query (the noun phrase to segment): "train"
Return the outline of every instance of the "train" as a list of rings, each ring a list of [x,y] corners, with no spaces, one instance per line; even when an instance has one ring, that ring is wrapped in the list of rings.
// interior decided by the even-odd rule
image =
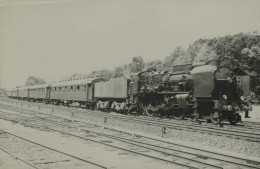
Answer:
[[[89,109],[96,109],[108,112],[112,111],[121,113],[144,114],[151,116],[170,117],[178,119],[188,118],[194,121],[203,120],[209,121],[214,124],[218,124],[224,121],[229,121],[232,125],[241,122],[241,114],[252,110],[252,107],[246,98],[250,90],[250,74],[238,67],[232,69],[227,67],[220,66],[217,60],[200,63],[191,63],[173,66],[170,71],[157,71],[153,69],[131,74],[127,76],[116,77],[111,79],[97,78],[92,78],[58,82],[49,84],[39,85],[12,89],[7,92],[7,96],[14,99],[42,102],[54,104],[62,104],[68,106],[76,101],[82,107]]]

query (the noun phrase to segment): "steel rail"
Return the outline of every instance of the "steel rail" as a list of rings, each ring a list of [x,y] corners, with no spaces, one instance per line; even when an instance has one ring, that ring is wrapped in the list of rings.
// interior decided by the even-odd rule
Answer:
[[[150,148],[144,147],[140,145],[131,143],[132,142],[133,142],[146,145],[153,146],[159,148],[167,149],[168,150],[175,151],[192,155],[196,156],[197,154],[192,153],[173,149],[170,149],[165,147],[154,145],[149,144],[133,140],[129,140],[129,139],[122,138],[115,136],[105,134],[84,129],[81,128],[81,130],[94,133],[98,135],[100,135],[111,138],[117,140],[129,143],[129,144],[133,144],[133,145],[149,149],[155,151],[157,151],[163,153],[162,151],[157,150]],[[251,166],[240,163],[238,163],[226,160],[216,158],[208,156],[206,157],[215,160],[233,164],[242,166],[252,168],[256,168],[255,166]],[[232,156],[225,155],[213,152],[205,151],[203,151],[208,153],[209,153],[223,156],[235,159],[243,160],[248,162],[250,161],[247,159],[243,159]],[[55,124],[60,125],[72,128],[77,128],[77,126],[66,125],[62,124]],[[178,156],[176,157],[181,158],[187,159],[189,158],[181,157],[183,156]],[[167,153],[169,154],[168,155],[176,156],[177,155]],[[147,139],[152,139],[149,137],[147,137]],[[205,163],[205,165],[210,165],[207,163]],[[202,162],[196,161],[194,162],[198,162],[200,163]],[[213,165],[212,167],[217,167]],[[164,141],[159,140],[162,142]],[[203,150],[200,150],[198,151],[202,151]],[[121,131],[120,131],[118,132],[123,132]],[[160,141],[158,140],[157,140],[155,141]],[[170,143],[168,142],[167,142],[168,144]],[[196,149],[194,148],[193,148],[191,149]],[[252,161],[251,161],[250,162],[254,162]],[[34,116],[36,116],[35,114]],[[129,134],[128,132],[127,134]],[[141,137],[143,137],[142,135]],[[154,138],[153,140],[155,140]],[[172,144],[171,142],[170,144]],[[188,148],[190,148],[189,146]],[[196,150],[198,150],[197,148]]]
[[[149,155],[134,151],[119,147],[112,145],[99,141],[95,140],[80,136],[63,131],[55,129],[45,126],[44,128],[48,129],[49,130],[57,132],[68,135],[79,138],[85,140],[90,141],[104,145],[110,147],[124,151],[126,151],[135,154],[150,158],[161,161],[174,164],[179,166],[186,167],[190,169],[200,169],[198,168],[184,164],[168,160],[153,156]],[[28,123],[22,122],[15,119],[11,119],[11,120],[18,123],[26,125],[28,125]],[[10,119],[9,117],[3,117],[3,115],[0,119],[10,120]],[[35,127],[41,128],[43,126],[41,126],[34,124],[32,125]]]

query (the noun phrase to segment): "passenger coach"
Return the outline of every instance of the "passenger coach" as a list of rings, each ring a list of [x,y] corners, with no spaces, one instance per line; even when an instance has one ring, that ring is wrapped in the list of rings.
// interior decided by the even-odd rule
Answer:
[[[23,88],[18,88],[17,91],[17,95],[18,99],[25,100],[27,100],[29,95],[29,90],[28,92],[29,88],[27,87],[21,87]]]
[[[88,78],[90,79],[85,79],[69,81],[66,81],[54,83],[50,85],[50,96],[49,101],[56,104],[60,104],[60,103],[68,105],[74,102],[78,102],[79,104],[89,108],[93,108],[94,92],[94,85],[96,82],[105,81],[105,79],[103,78]]]
[[[28,95],[28,99],[32,101],[47,101],[49,99],[50,91],[50,85],[48,84],[44,84],[42,85],[38,85],[29,87]]]
[[[14,98],[14,99],[18,98],[18,89],[11,89],[10,94],[10,98]]]

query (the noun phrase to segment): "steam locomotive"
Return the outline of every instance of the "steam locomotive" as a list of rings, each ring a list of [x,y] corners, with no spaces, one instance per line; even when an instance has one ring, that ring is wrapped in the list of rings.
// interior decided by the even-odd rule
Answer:
[[[188,64],[173,66],[172,70],[159,72],[154,70],[149,70],[133,74],[127,77],[125,76],[114,78],[108,80],[101,78],[75,80],[43,85],[15,89],[8,92],[8,97],[32,101],[43,101],[47,103],[62,104],[68,105],[77,101],[80,105],[90,109],[98,109],[104,111],[112,111],[137,114],[146,114],[150,116],[174,117],[178,119],[189,118],[195,121],[199,119],[209,120],[215,124],[228,120],[231,124],[235,124],[241,121],[241,113],[251,111],[252,108],[245,98],[249,91],[250,85],[250,77],[248,73],[239,68],[230,69],[230,68],[219,66],[216,60],[205,63],[195,64]]]

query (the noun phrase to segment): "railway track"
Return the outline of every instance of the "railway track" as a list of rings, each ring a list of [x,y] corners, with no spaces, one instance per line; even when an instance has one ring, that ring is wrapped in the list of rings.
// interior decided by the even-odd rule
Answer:
[[[33,126],[38,125],[38,127],[47,126],[53,126],[55,123],[55,128],[51,127],[46,127],[49,129],[55,131],[61,132],[65,134],[83,139],[89,140],[117,148],[117,146],[123,143],[131,147],[131,150],[121,147],[119,148],[129,152],[167,162],[174,161],[174,164],[180,165],[184,164],[186,165],[181,167],[206,168],[225,168],[231,166],[237,168],[260,168],[258,162],[231,156],[221,154],[180,145],[148,137],[137,135],[133,138],[130,133],[114,130],[104,130],[100,127],[95,125],[76,121],[71,122],[70,119],[65,118],[47,114],[36,113],[38,115],[26,113],[27,116],[1,112],[2,114],[2,118],[14,121],[28,125],[28,121],[34,122]],[[64,131],[64,127],[66,127],[71,131]],[[88,135],[90,135],[92,139],[89,139]],[[138,150],[137,152],[132,150]],[[85,135],[87,134],[87,138]],[[158,154],[155,156],[153,155]]]
[[[35,106],[35,105],[49,108],[53,110],[60,110],[69,111],[72,113],[82,112],[95,113],[101,113],[101,111],[95,111],[84,109],[83,107],[75,106],[69,106],[71,107],[55,105],[41,103],[35,102],[27,102],[19,100],[15,100],[5,99],[6,102],[10,102],[23,105],[23,104],[27,104],[30,106]],[[140,116],[135,116],[135,118],[148,119],[159,121],[167,123],[178,124],[193,126],[201,126],[210,128],[214,128],[218,129],[220,128],[219,125],[214,125],[210,123],[207,123],[203,121],[202,120],[200,124],[197,122],[189,121],[189,119],[177,119],[171,118],[165,117],[167,118],[156,117],[152,117],[144,115],[138,115]],[[232,125],[228,123],[223,122],[224,128],[231,129],[235,129],[240,128],[244,130],[248,130],[246,129],[260,131],[260,122],[253,122],[243,121],[243,123],[241,124]],[[133,117],[132,113],[130,116],[129,114],[128,117]],[[128,115],[124,114],[125,115],[127,116]]]
[[[9,121],[15,122],[28,126],[34,127],[51,131],[59,132],[59,133],[82,139],[83,140],[89,141],[107,146],[116,149],[124,151],[127,153],[131,153],[136,155],[145,157],[147,158],[164,162],[171,164],[176,167],[187,168],[193,168],[191,169],[201,168],[202,163],[204,162],[188,161],[186,158],[185,162],[181,161],[180,160],[176,162],[177,159],[173,159],[173,158],[167,155],[166,157],[163,152],[149,151],[147,148],[138,146],[136,147],[135,145],[123,142],[118,140],[114,140],[110,138],[95,134],[94,136],[92,133],[86,133],[86,131],[80,130],[71,126],[65,125],[64,122],[59,121],[59,122],[52,122],[48,119],[46,119],[47,121],[42,120],[45,118],[39,118],[37,122],[37,118],[33,117],[34,118],[29,120],[30,121],[35,121],[31,123],[28,120],[29,116],[17,116],[17,114],[11,117],[10,113],[4,115],[2,111],[1,113],[1,118],[7,120],[11,120]],[[222,168],[217,166],[207,164],[205,162],[204,167],[205,165],[211,168]]]
[[[66,107],[62,107],[60,108],[65,111],[71,113],[71,117],[78,113],[88,113],[88,115],[98,116],[104,118],[108,119],[106,118],[118,119],[124,121],[129,121],[136,122],[140,124],[151,125],[164,126],[170,129],[185,130],[189,131],[194,132],[208,133],[212,135],[231,137],[238,139],[242,139],[247,140],[253,142],[260,142],[260,130],[254,128],[254,127],[250,129],[251,128],[244,129],[246,128],[241,128],[241,130],[238,130],[238,128],[234,128],[234,126],[231,128],[222,128],[210,125],[201,125],[192,123],[188,123],[177,121],[168,120],[160,119],[154,120],[157,118],[146,117],[148,116],[142,116],[136,117],[110,113],[104,113],[104,112],[81,109],[74,107],[70,108]],[[13,107],[12,110],[16,110],[18,108]],[[61,107],[56,107],[55,107],[57,109]]]
[[[18,160],[28,165],[29,167],[37,169],[48,168],[56,169],[67,168],[71,168],[75,169],[79,168],[107,168],[103,166],[77,157],[60,151],[52,148],[32,141],[14,134],[8,132],[0,131],[0,150],[8,154]]]

